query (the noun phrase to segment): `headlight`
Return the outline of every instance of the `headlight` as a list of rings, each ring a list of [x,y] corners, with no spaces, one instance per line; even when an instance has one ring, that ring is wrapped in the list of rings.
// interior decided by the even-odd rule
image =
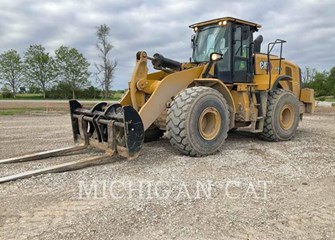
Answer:
[[[222,59],[223,55],[222,54],[213,52],[214,53],[211,53],[210,57],[211,61],[217,61]]]

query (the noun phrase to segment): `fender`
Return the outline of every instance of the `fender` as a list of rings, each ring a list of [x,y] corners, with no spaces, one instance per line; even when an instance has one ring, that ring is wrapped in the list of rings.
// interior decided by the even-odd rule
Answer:
[[[278,77],[273,84],[271,90],[277,89],[279,84],[280,84],[280,81],[290,81],[294,79],[291,76],[287,75],[282,75]],[[292,90],[291,88],[290,90],[290,88],[287,84],[283,84],[282,87],[284,89],[293,91]]]
[[[232,96],[230,91],[225,84],[221,81],[217,79],[213,78],[202,78],[200,79],[196,79],[194,80],[194,84],[197,86],[207,86],[215,89],[219,91],[224,97],[227,102],[229,111],[230,113],[230,129],[234,127],[235,123],[235,119],[236,107]]]

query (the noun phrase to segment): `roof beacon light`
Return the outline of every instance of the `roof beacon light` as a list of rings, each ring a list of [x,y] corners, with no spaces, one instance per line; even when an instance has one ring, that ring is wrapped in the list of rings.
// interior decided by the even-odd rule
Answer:
[[[224,21],[220,21],[219,24],[220,26],[224,26],[228,23],[227,22],[225,19]]]
[[[227,21],[225,20],[222,22],[224,26],[227,25]]]

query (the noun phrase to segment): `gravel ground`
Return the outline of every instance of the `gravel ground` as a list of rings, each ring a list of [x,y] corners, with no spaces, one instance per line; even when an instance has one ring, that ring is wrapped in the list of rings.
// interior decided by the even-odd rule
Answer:
[[[318,108],[314,115],[306,115],[301,123],[294,139],[288,142],[271,143],[258,140],[256,136],[235,132],[230,134],[221,152],[215,155],[201,158],[192,158],[180,155],[165,139],[155,142],[145,144],[141,155],[136,161],[127,161],[120,158],[116,163],[88,168],[72,172],[43,175],[0,185],[0,239],[254,239],[335,239],[335,158],[335,108]],[[23,153],[56,148],[71,145],[72,139],[69,115],[33,115],[29,116],[0,116],[0,159],[19,155]],[[0,165],[0,176],[80,158],[99,155],[100,152],[87,151],[79,155],[63,157],[27,163]]]

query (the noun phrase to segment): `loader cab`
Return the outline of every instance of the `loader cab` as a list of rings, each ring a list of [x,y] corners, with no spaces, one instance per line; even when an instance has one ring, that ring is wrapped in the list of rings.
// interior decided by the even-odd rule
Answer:
[[[192,38],[192,46],[193,50],[192,61],[198,63],[206,63],[211,61],[210,58],[211,54],[215,52],[220,54],[222,58],[214,63],[214,77],[219,79],[226,83],[235,83],[252,82],[254,73],[253,54],[253,32],[257,31],[260,25],[242,20],[228,17],[195,24],[190,26],[194,29],[195,34]]]

